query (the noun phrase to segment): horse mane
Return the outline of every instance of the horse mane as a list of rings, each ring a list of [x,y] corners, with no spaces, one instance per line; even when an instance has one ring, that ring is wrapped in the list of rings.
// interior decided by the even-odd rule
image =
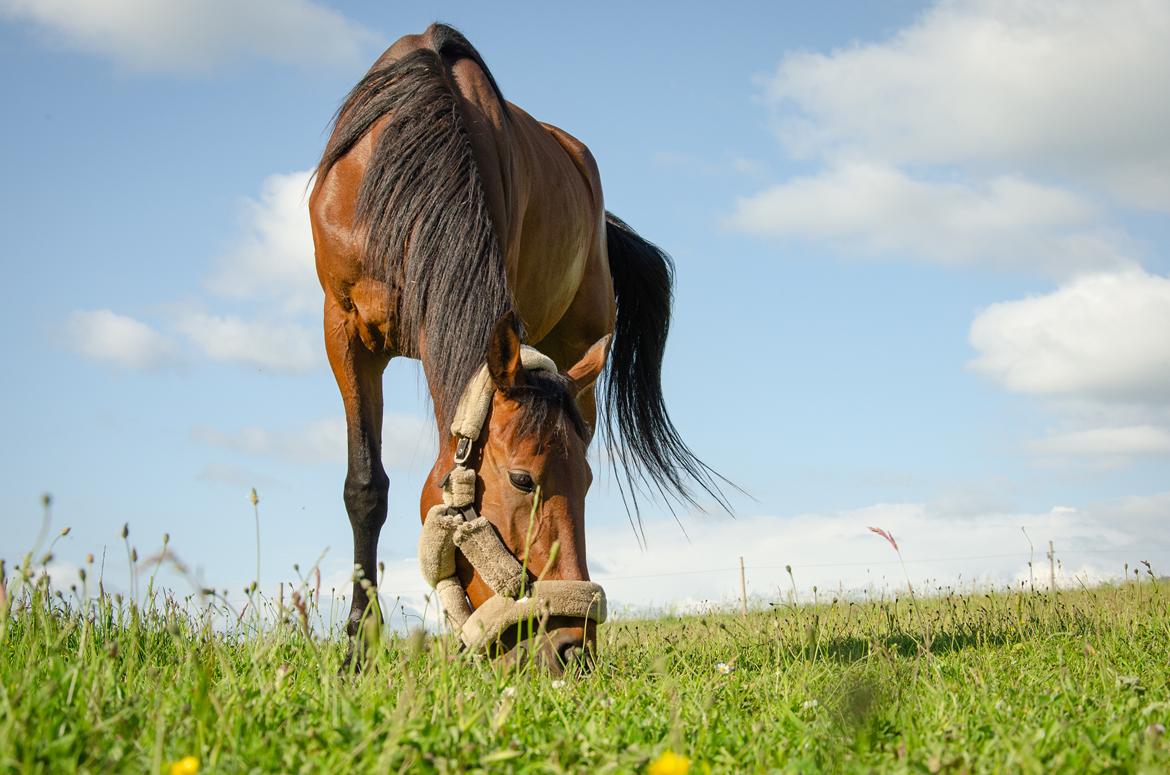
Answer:
[[[438,24],[431,27],[433,48],[421,48],[392,63],[371,70],[350,92],[335,115],[333,133],[316,170],[319,180],[380,120],[386,119],[361,181],[355,209],[356,222],[365,228],[364,270],[397,291],[401,354],[421,359],[443,426],[449,425],[464,388],[481,365],[495,321],[514,307],[498,239],[449,67],[463,57],[478,65],[489,81],[506,115],[508,110],[497,83],[473,46],[457,30]]]
[[[527,372],[525,383],[506,392],[506,397],[518,402],[523,409],[518,418],[520,424],[516,431],[522,436],[534,436],[543,440],[546,445],[564,445],[572,429],[579,437],[587,439],[590,434],[586,423],[570,390],[570,380],[566,375],[556,372],[536,370]]]

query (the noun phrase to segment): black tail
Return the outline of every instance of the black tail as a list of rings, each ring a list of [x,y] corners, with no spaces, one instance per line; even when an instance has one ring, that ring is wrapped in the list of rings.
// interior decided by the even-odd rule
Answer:
[[[607,212],[607,245],[617,304],[617,320],[605,383],[601,425],[610,445],[611,462],[624,467],[635,514],[638,513],[637,490],[655,489],[667,499],[698,506],[694,484],[730,513],[730,507],[718,482],[730,483],[694,455],[680,436],[668,414],[662,393],[661,370],[671,315],[674,264],[668,254],[643,238],[614,214]],[[619,484],[624,499],[628,489]]]

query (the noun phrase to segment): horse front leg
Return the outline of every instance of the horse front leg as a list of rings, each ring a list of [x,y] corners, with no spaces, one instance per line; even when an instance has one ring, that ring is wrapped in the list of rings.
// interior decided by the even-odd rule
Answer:
[[[367,615],[380,627],[382,617],[376,605],[377,567],[377,545],[380,531],[386,519],[389,481],[381,461],[381,441],[383,410],[382,375],[390,359],[389,354],[372,352],[358,335],[353,317],[331,301],[327,301],[325,311],[325,336],[328,358],[343,399],[347,430],[348,465],[344,488],[344,501],[353,533],[355,580],[346,631],[351,638],[347,666],[353,657],[355,642]]]

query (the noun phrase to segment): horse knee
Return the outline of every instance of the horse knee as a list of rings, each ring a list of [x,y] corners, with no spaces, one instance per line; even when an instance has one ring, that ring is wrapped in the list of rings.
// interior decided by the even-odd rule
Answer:
[[[365,476],[350,475],[346,477],[344,489],[344,500],[351,523],[353,527],[368,530],[380,529],[386,520],[389,479],[384,471],[376,470]]]

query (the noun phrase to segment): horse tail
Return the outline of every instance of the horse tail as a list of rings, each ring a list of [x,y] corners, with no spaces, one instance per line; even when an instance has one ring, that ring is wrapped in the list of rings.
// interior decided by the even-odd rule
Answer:
[[[431,27],[430,45],[370,70],[345,98],[334,119],[334,129],[317,169],[318,181],[379,122],[385,120],[366,167],[356,199],[355,222],[365,231],[364,271],[395,289],[399,352],[421,360],[444,427],[449,424],[463,390],[481,364],[495,322],[514,307],[498,239],[451,70],[456,61],[470,58],[484,72],[506,116],[508,110],[497,84],[473,46],[457,30],[438,24]]]
[[[636,514],[638,510],[637,490],[654,488],[668,500],[699,507],[693,485],[697,486],[726,510],[731,510],[718,482],[730,483],[698,458],[683,441],[666,409],[661,384],[661,371],[671,315],[674,265],[668,254],[639,235],[617,216],[606,211],[607,246],[617,305],[616,323],[604,388],[601,425],[610,445],[611,460],[615,469],[620,464],[624,469]],[[627,495],[618,477],[624,499]]]

